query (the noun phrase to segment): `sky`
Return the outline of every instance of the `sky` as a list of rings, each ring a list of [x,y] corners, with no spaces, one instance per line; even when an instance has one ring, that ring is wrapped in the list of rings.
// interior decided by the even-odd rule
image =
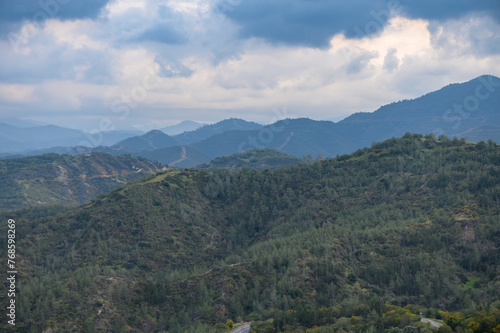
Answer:
[[[282,118],[306,117],[314,119],[335,120],[356,112],[371,112],[388,103],[415,98],[451,83],[464,82],[484,74],[500,76],[500,0],[355,0],[349,1],[321,0],[18,0],[0,2],[0,118],[14,117],[89,131],[127,129],[147,130],[171,125],[187,120],[211,123],[232,117],[268,124]]]

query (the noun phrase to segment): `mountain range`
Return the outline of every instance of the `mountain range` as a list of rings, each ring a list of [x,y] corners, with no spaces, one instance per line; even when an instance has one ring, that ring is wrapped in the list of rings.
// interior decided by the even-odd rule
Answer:
[[[49,149],[31,151],[30,155],[49,152],[79,154],[95,151],[113,154],[130,154],[143,157],[169,165],[180,167],[193,167],[219,157],[238,153],[248,149],[263,148],[271,148],[301,158],[307,155],[329,157],[345,154],[392,137],[402,137],[406,132],[464,137],[473,142],[492,140],[500,143],[500,78],[488,75],[484,75],[465,83],[453,84],[415,99],[396,102],[382,107],[371,113],[356,113],[336,123],[329,121],[317,121],[305,118],[280,120],[273,124],[265,126],[252,122],[233,118],[171,136],[157,130],[138,136],[126,138],[111,145],[92,148],[57,147]],[[20,146],[25,147],[30,142],[47,143],[42,140],[36,140],[35,136],[26,134],[22,139],[23,143],[5,144],[13,149]],[[17,129],[5,128],[3,138],[16,136]],[[57,133],[63,129],[39,128],[49,137],[52,132]],[[72,130],[68,130],[67,136],[78,135]],[[59,139],[55,137],[46,140],[54,143]],[[185,126],[199,126],[188,122]],[[74,138],[66,141],[75,142]]]
[[[384,106],[372,113],[360,113],[354,114],[337,123],[326,121],[316,121],[304,118],[300,119],[286,119],[260,129],[251,131],[232,131],[219,134],[192,145],[197,150],[205,152],[213,158],[226,155],[250,148],[273,148],[298,157],[308,154],[315,155],[319,153],[326,157],[330,157],[352,152],[357,149],[368,146],[373,142],[381,141],[393,137],[400,137],[406,133],[417,133],[465,137],[470,141],[492,140],[500,143],[500,78],[485,75],[465,83],[451,85],[413,100],[406,100]]]
[[[52,152],[56,149],[68,151],[70,147],[83,145],[89,147],[97,144],[102,145],[112,145],[122,140],[143,133],[136,131],[116,131],[102,132],[97,135],[77,130],[65,128],[53,125],[36,126],[32,127],[23,126],[23,123],[17,123],[11,120],[10,123],[16,123],[19,127],[3,123],[0,123],[0,152],[5,158],[14,155],[20,156],[25,155],[37,155],[41,152]]]

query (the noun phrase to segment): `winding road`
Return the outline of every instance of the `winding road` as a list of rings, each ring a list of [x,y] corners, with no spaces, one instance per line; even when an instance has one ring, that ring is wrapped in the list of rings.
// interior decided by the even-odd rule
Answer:
[[[250,331],[250,325],[245,325],[243,326],[238,328],[231,333],[249,333]]]
[[[431,327],[439,327],[443,325],[442,323],[434,321],[430,319],[426,318],[421,318],[421,322],[426,323],[430,323]]]
[[[168,165],[171,167],[175,166],[175,164],[179,163],[187,159],[186,149],[185,146],[181,146],[181,157],[180,159],[173,162]]]

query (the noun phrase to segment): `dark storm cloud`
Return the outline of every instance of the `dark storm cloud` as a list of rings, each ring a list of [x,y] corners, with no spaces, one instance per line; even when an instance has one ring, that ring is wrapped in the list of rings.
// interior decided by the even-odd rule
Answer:
[[[232,6],[219,6],[220,11],[240,26],[240,36],[244,38],[257,37],[263,38],[273,43],[292,45],[301,45],[321,48],[329,46],[329,41],[333,35],[344,32],[348,38],[359,38],[378,33],[387,24],[389,17],[389,12],[397,12],[409,17],[433,20],[442,20],[461,17],[472,12],[478,12],[494,17],[499,21],[500,1],[496,0],[391,0],[387,1],[379,0],[363,0],[343,1],[321,0],[242,0],[237,2]]]
[[[441,21],[454,18],[458,18],[474,12],[489,16],[500,22],[500,1],[496,0],[417,0],[413,1],[401,1],[402,8],[407,17],[412,18],[420,18]]]
[[[335,33],[344,31],[347,35],[353,37],[356,33],[354,26],[363,26],[372,19],[369,12],[373,9],[382,9],[386,6],[384,1],[379,0],[361,1],[300,0],[244,0],[231,10],[226,10],[225,14],[240,26],[240,33],[242,37],[260,37],[272,42],[293,45],[303,45],[315,47],[326,47],[330,39]]]
[[[58,18],[62,20],[70,19],[91,18],[96,18],[109,0],[18,0],[14,1],[0,1],[0,34],[18,29],[23,21],[29,21],[37,24],[41,24],[46,20],[52,18]]]
[[[57,17],[63,19],[92,18],[96,17],[104,6],[110,1],[108,0],[18,0],[14,1],[4,1],[0,2],[0,20],[14,22],[26,19],[30,20],[35,14],[41,11],[45,12],[50,17]]]

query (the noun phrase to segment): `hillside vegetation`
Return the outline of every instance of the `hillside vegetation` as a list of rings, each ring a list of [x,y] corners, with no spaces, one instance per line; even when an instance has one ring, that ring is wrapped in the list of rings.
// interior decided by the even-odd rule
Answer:
[[[297,165],[301,163],[301,160],[297,157],[280,152],[274,149],[251,149],[240,153],[216,158],[210,162],[198,166],[199,169],[225,169],[248,168],[253,168],[257,170],[275,169],[281,167]]]
[[[140,158],[125,156],[113,156],[101,153],[94,153],[86,155],[74,156],[51,154],[13,159],[0,159],[0,210],[13,210],[36,205],[55,205],[59,204],[72,205],[77,205],[85,203],[99,194],[106,193],[134,179],[140,178],[147,174],[154,173],[166,169],[163,165]]]
[[[500,292],[500,147],[493,142],[473,144],[462,140],[408,134],[400,139],[390,139],[349,155],[281,169],[261,171],[246,169],[209,171],[191,170],[162,172],[136,181],[93,200],[88,204],[56,216],[39,211],[40,219],[31,219],[29,212],[9,214],[17,221],[18,277],[18,331],[87,332],[222,332],[228,319],[253,321],[252,330],[258,332],[427,332],[432,329],[420,322],[420,312],[448,323],[442,328],[463,332],[496,332],[500,327],[498,312]]]

